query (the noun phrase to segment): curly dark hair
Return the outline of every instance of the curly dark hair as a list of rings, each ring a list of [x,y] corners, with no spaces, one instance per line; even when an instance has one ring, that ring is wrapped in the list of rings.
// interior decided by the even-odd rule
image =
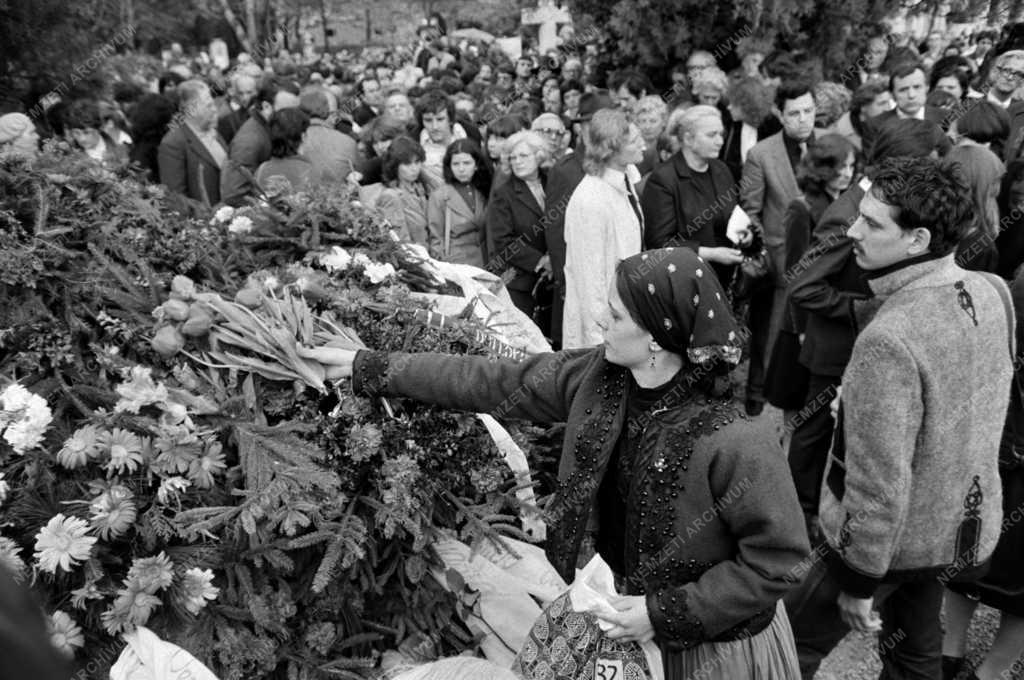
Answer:
[[[975,223],[974,204],[970,189],[964,182],[955,165],[928,157],[920,158],[899,157],[884,160],[875,174],[870,191],[875,198],[895,209],[894,220],[905,232],[925,228],[931,235],[929,251],[940,256],[951,253]]]
[[[382,169],[382,177],[385,182],[390,182],[396,180],[398,176],[398,167],[403,164],[425,161],[425,153],[423,147],[410,137],[402,135],[394,139],[384,155]]]
[[[309,126],[310,118],[305,112],[297,108],[285,108],[273,114],[269,122],[271,141],[271,155],[276,158],[284,158],[298,154],[298,150],[302,143],[303,135]]]
[[[771,89],[764,85],[760,80],[753,78],[742,78],[731,85],[728,94],[728,102],[741,111],[744,122],[756,128],[761,126],[768,118],[772,112],[773,99]]]
[[[855,151],[853,145],[845,136],[837,134],[827,134],[813,140],[807,147],[807,151],[796,170],[798,186],[804,191],[814,191],[823,192],[826,185],[838,176],[839,169]]]
[[[133,109],[129,120],[132,137],[136,140],[152,140],[158,143],[166,132],[176,110],[175,104],[163,95],[152,93],[146,95],[140,99]]]
[[[455,117],[454,104],[445,91],[439,88],[428,90],[417,102],[415,113],[417,125],[422,129],[423,123],[423,115],[427,113],[436,114],[443,111],[447,113],[449,121],[453,126],[455,122]]]
[[[66,131],[77,129],[99,129],[102,125],[99,103],[93,99],[79,99],[72,102],[63,113],[62,119],[63,127]]]

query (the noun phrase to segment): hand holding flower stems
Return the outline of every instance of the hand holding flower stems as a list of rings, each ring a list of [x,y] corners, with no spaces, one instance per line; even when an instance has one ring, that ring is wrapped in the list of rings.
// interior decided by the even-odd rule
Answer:
[[[295,349],[300,357],[318,362],[323,365],[327,379],[336,380],[351,377],[354,360],[357,350],[346,349],[328,346],[312,348],[299,346]]]

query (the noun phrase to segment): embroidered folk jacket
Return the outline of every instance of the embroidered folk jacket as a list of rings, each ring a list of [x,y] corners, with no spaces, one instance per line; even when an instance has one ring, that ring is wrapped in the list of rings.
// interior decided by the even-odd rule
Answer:
[[[1013,318],[1008,318],[1003,297],[1010,298],[1004,282],[996,277],[962,270],[950,256],[919,258],[876,273],[868,282],[876,296],[858,309],[861,330],[842,379],[841,405],[823,488],[819,516],[833,571],[846,594],[870,598],[880,583],[939,577],[947,580],[972,580],[981,575],[1000,535],[1002,510],[998,454],[1010,393]]]
[[[658,641],[671,651],[756,634],[771,622],[777,601],[799,580],[799,563],[810,552],[802,515],[777,436],[765,419],[748,420],[731,403],[677,390],[641,424],[639,452],[626,503],[626,575],[629,594],[645,596]],[[359,394],[404,396],[449,408],[491,413],[497,416],[567,424],[557,492],[546,514],[549,525],[547,556],[566,581],[573,580],[580,546],[600,485],[625,424],[627,370],[606,361],[601,347],[532,356],[519,363],[467,356],[357,353],[352,385]]]

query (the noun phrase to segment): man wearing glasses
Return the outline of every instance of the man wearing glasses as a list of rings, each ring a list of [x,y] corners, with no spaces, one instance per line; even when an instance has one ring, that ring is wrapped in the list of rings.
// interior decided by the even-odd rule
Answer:
[[[1014,97],[1015,92],[1024,84],[1024,50],[1012,50],[1004,53],[996,58],[989,77],[989,87],[986,99],[995,104],[1006,108],[1010,118],[1010,130],[1003,153],[1004,161],[1008,164],[1021,156],[1024,149],[1024,101]]]
[[[989,77],[990,83],[987,96],[987,100],[1004,108],[1009,108],[1016,100],[1012,97],[1016,91],[1024,82],[1024,50],[1013,50],[998,56]]]
[[[566,127],[561,117],[556,114],[548,112],[538,116],[531,124],[531,130],[544,136],[550,145],[552,153],[552,159],[555,163],[569,153],[568,144],[569,140]]]

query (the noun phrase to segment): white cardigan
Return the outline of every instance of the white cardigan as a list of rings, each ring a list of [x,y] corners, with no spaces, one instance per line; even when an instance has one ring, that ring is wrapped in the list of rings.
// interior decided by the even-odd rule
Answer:
[[[620,260],[640,252],[642,248],[641,226],[627,195],[624,172],[606,168],[600,176],[586,175],[572,194],[566,209],[564,234],[566,245],[566,262],[565,266],[566,294],[563,316],[563,334],[562,345],[564,349],[593,346],[602,343],[602,333],[596,324],[606,312],[609,288],[614,278],[615,268]],[[634,165],[626,168],[634,187],[640,176]]]

